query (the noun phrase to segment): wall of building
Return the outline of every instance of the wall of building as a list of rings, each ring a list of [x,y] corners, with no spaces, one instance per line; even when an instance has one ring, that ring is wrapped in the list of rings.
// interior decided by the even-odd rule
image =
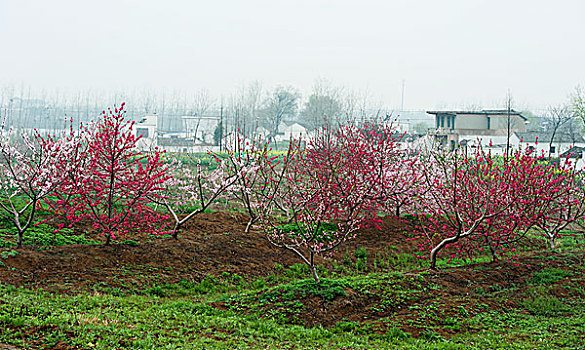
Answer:
[[[279,125],[279,134],[275,138],[277,142],[290,140],[291,138],[296,139],[307,136],[307,132],[306,128],[301,125],[297,123],[294,123],[290,125],[286,125],[284,122]]]
[[[455,129],[488,129],[487,120],[486,115],[459,115],[455,117]]]
[[[491,126],[493,129],[497,129],[508,130],[508,119],[507,114],[503,116],[491,116]],[[514,131],[522,132],[526,132],[526,124],[524,120],[520,117],[516,115],[512,115],[510,118],[510,129]]]
[[[140,140],[137,143],[137,147],[142,150],[147,150],[157,146],[158,130],[158,115],[148,115],[140,119],[134,126],[134,131],[137,136],[142,136]]]

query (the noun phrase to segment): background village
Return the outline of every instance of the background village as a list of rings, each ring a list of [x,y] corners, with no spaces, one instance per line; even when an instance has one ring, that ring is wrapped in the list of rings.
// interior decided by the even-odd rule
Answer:
[[[396,140],[402,149],[420,150],[440,146],[453,150],[457,149],[468,152],[480,146],[493,154],[504,154],[506,149],[529,148],[554,159],[571,159],[579,170],[585,167],[583,156],[585,141],[581,135],[583,122],[578,112],[584,95],[578,87],[565,105],[550,107],[536,111],[519,111],[515,109],[510,94],[498,108],[489,109],[476,106],[452,110],[405,110],[403,100],[399,108],[392,110],[372,106],[365,97],[317,84],[313,92],[306,101],[302,101],[299,92],[290,87],[279,87],[270,92],[263,92],[258,85],[252,84],[237,97],[219,103],[203,90],[193,96],[166,100],[151,95],[137,99],[137,103],[132,103],[132,98],[127,98],[128,118],[136,122],[134,129],[137,134],[142,136],[139,146],[144,152],[155,147],[174,153],[193,153],[223,150],[233,144],[237,133],[242,137],[260,137],[272,142],[275,148],[283,146],[292,138],[306,138],[325,123],[340,124],[358,124],[376,120],[387,124],[392,123],[396,130]],[[46,97],[37,99],[28,94],[5,88],[0,93],[0,115],[8,125],[16,129],[31,132],[34,128],[43,135],[58,135],[72,126],[76,128],[95,119],[105,107],[85,96],[59,102]],[[114,100],[121,100],[121,96],[115,96]]]

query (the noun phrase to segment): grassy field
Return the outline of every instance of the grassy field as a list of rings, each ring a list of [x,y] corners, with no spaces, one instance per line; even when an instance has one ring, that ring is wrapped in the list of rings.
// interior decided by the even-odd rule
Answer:
[[[318,285],[308,278],[308,268],[261,241],[256,249],[237,228],[246,224],[237,217],[228,231],[225,226],[210,229],[205,220],[190,226],[178,241],[169,238],[149,239],[135,238],[105,250],[93,261],[78,251],[102,249],[91,238],[66,239],[41,228],[31,234],[28,247],[17,249],[10,246],[10,235],[4,232],[0,260],[0,342],[27,349],[416,349],[585,349],[585,297],[584,256],[574,238],[563,239],[558,252],[547,252],[544,240],[533,238],[537,246],[522,252],[519,263],[479,261],[472,263],[442,263],[439,272],[428,271],[421,260],[412,258],[397,231],[387,229],[383,235],[363,235],[321,265],[322,284]],[[229,243],[244,250],[230,261],[214,260],[212,253],[216,243],[229,249]],[[172,255],[156,264],[146,252],[172,254],[165,249],[193,251],[192,255],[179,261]],[[250,262],[250,258],[266,265],[264,269],[238,270],[230,267]],[[58,263],[63,264],[53,280],[42,269],[59,269]],[[125,251],[135,252],[139,260],[130,262]],[[76,266],[70,262],[71,255],[75,255]],[[230,221],[227,216],[218,221]]]

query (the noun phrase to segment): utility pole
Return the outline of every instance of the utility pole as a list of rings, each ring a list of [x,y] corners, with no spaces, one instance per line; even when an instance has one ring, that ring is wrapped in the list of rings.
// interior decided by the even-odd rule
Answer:
[[[220,110],[220,121],[219,128],[220,126],[219,139],[219,150],[221,153],[222,149],[223,130],[223,98],[221,103]]]
[[[506,154],[506,160],[508,159],[510,147],[510,142],[511,122],[511,106],[512,100],[509,88],[508,90],[507,97],[507,102],[506,100],[507,106],[507,134],[506,151],[505,156]]]
[[[402,86],[401,99],[401,109],[400,107],[401,112],[404,111],[404,101],[405,85],[405,81],[403,78],[402,82]]]

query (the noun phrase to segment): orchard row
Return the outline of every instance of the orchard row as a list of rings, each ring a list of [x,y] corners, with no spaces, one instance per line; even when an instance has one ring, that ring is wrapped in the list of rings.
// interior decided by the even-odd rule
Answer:
[[[194,216],[223,200],[245,210],[250,219],[247,228],[258,227],[273,245],[293,251],[311,269],[314,279],[319,282],[314,256],[326,254],[355,236],[361,228],[379,225],[381,215],[410,215],[415,227],[409,238],[418,241],[417,257],[430,260],[431,268],[435,268],[439,254],[473,257],[486,250],[495,259],[523,242],[527,234],[535,229],[545,234],[553,249],[556,240],[568,227],[582,223],[585,213],[585,194],[582,172],[575,170],[569,161],[553,161],[528,150],[518,150],[504,156],[492,155],[479,148],[469,154],[456,151],[431,150],[419,151],[401,149],[393,126],[379,123],[333,127],[327,125],[305,139],[292,140],[285,151],[274,152],[266,140],[239,138],[225,152],[209,153],[212,164],[194,166],[171,160],[158,149],[143,154],[138,149],[132,122],[126,120],[124,105],[104,112],[97,122],[53,137],[17,135],[3,128],[0,137],[0,214],[13,223],[17,229],[19,246],[27,229],[36,223],[39,208],[51,214],[42,221],[53,220],[59,229],[82,221],[92,222],[95,229],[106,235],[106,244],[132,230],[151,234],[172,233],[175,238],[183,225]],[[169,216],[175,224],[169,226]]]

